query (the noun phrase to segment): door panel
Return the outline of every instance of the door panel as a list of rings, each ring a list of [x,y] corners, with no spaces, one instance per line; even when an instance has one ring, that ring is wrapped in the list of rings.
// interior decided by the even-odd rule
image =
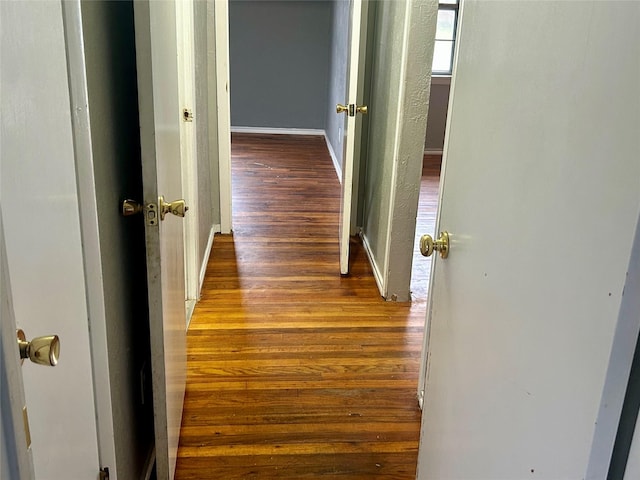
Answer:
[[[155,423],[157,472],[158,479],[167,480],[174,477],[186,380],[186,327],[185,308],[183,219],[169,214],[164,220],[146,224],[146,236],[153,391]],[[179,104],[176,31],[176,11],[174,2],[142,1],[134,4],[140,121],[144,200],[145,205],[157,203],[160,194],[169,202],[182,197],[180,150],[180,132],[181,110]]]
[[[26,431],[24,427],[23,409],[26,405],[24,388],[16,339],[16,328],[6,252],[1,207],[0,208],[0,347],[0,478],[16,480],[33,480],[34,476],[32,451],[28,448]]]
[[[0,2],[2,117],[1,195],[8,261],[17,327],[23,329],[29,338],[40,335],[57,334],[61,340],[60,362],[54,369],[26,363],[22,369],[31,426],[32,446],[36,478],[44,480],[66,478],[95,478],[99,467],[96,419],[82,246],[64,30],[61,2]]]
[[[486,2],[463,1],[445,150],[438,229],[450,231],[452,244],[447,260],[436,258],[432,279],[426,387],[419,462],[419,479],[604,478],[624,390],[639,325],[637,317],[621,314],[627,270],[640,267],[629,262],[640,211],[640,94],[640,5],[631,2]]]
[[[339,238],[340,242],[340,271],[343,275],[349,273],[349,244],[351,235],[355,235],[358,192],[359,164],[362,122],[360,113],[351,114],[346,112],[344,132],[345,136],[343,143],[342,191]],[[369,4],[367,0],[351,0],[351,11],[348,70],[347,79],[347,105],[361,106],[364,102],[364,65],[367,31],[367,20]]]

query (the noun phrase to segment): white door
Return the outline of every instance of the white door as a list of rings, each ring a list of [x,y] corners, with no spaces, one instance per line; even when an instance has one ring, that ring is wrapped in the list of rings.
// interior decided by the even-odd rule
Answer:
[[[640,210],[640,2],[493,2],[466,0],[462,4],[460,31],[451,96],[438,226],[452,235],[448,259],[436,258],[432,279],[426,380],[418,471],[419,479],[518,479],[605,478],[640,322],[637,286],[625,285],[627,273],[638,275],[640,238],[634,238]]]
[[[15,480],[30,480],[34,479],[32,451],[29,447],[31,441],[26,429],[24,413],[26,406],[25,395],[20,362],[20,356],[16,340],[16,328],[6,252],[1,207],[0,208],[0,362],[0,478]]]
[[[145,212],[153,391],[156,446],[157,476],[159,480],[168,480],[174,477],[186,380],[186,333],[185,310],[183,219],[169,213],[160,221],[159,195],[168,202],[180,199],[182,194],[180,151],[180,125],[182,112],[179,103],[176,25],[176,8],[173,1],[141,1],[134,4],[136,47],[144,200],[146,206],[152,205]]]
[[[361,130],[361,111],[363,107],[364,81],[364,65],[367,30],[368,0],[352,0],[351,5],[349,61],[347,79],[347,89],[346,110],[338,113],[346,115],[344,130],[345,134],[343,154],[342,179],[342,190],[339,237],[340,245],[340,272],[344,275],[349,273],[349,244],[351,235],[355,234],[358,192],[359,165]]]
[[[31,433],[35,478],[45,480],[97,478],[99,461],[92,361],[78,195],[63,12],[61,2],[0,2],[0,64],[1,106],[1,199],[9,272],[17,327],[24,330],[28,338],[56,333],[61,339],[60,361],[54,368],[25,363],[22,369]]]

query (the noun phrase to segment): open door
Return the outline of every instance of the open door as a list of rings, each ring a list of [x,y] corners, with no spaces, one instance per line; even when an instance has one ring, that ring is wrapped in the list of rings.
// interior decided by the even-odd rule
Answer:
[[[175,470],[186,379],[186,325],[185,308],[183,219],[186,209],[182,196],[180,149],[180,124],[183,115],[179,102],[176,29],[176,8],[174,2],[141,1],[134,4],[134,10],[144,201],[144,209],[146,238],[153,394],[157,476],[159,480],[172,480]]]
[[[15,327],[24,330],[27,341],[42,335],[59,335],[61,358],[54,368],[25,363],[21,369],[28,413],[35,479],[66,479],[97,478],[101,460],[113,466],[107,452],[113,449],[113,435],[109,433],[109,418],[99,426],[104,411],[99,408],[110,403],[110,396],[97,399],[97,392],[109,391],[108,374],[103,376],[105,363],[93,347],[100,344],[106,349],[106,338],[100,337],[98,324],[91,324],[88,305],[90,298],[85,269],[94,260],[83,257],[84,249],[94,246],[93,238],[87,237],[82,215],[84,209],[79,192],[77,165],[91,160],[78,157],[77,138],[88,136],[88,125],[81,122],[86,118],[86,100],[71,114],[76,98],[69,91],[84,84],[84,77],[72,75],[73,66],[82,65],[81,46],[77,43],[81,30],[79,18],[68,15],[80,2],[0,2],[0,59],[1,119],[0,198],[4,228],[3,249],[6,253],[6,263],[2,263],[3,309],[7,309],[8,277],[11,281],[11,309],[15,314],[15,326],[4,323],[10,321],[3,310],[2,337],[4,355],[13,355],[8,344],[17,345]],[[19,386],[14,382],[9,385],[9,394],[20,401]]]
[[[349,247],[350,237],[355,234],[357,209],[361,129],[362,123],[360,115],[368,113],[368,107],[363,105],[364,87],[364,68],[367,30],[368,0],[351,0],[351,8],[349,60],[347,79],[347,101],[345,105],[339,104],[336,108],[337,114],[345,114],[344,140],[342,178],[342,189],[339,236],[340,248],[340,273],[344,275],[349,273]]]
[[[419,479],[606,478],[610,458],[640,323],[640,239],[637,230],[640,212],[640,4],[633,2],[492,2],[469,0],[463,1],[450,104],[437,230],[451,233],[447,259],[436,255],[432,274],[426,376],[418,471]]]
[[[28,421],[26,401],[20,363],[20,355],[16,338],[16,328],[6,252],[2,215],[0,206],[0,349],[0,478],[4,479],[25,480],[34,480],[34,470],[30,434],[28,434]]]

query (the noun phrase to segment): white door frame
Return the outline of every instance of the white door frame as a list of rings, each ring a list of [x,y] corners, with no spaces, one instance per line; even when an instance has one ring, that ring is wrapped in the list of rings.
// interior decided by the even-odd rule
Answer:
[[[218,144],[220,215],[221,234],[229,234],[232,230],[232,183],[231,160],[231,131],[230,108],[230,96],[229,87],[230,81],[229,58],[229,13],[228,0],[214,0],[216,72],[216,93]]]
[[[199,244],[198,223],[199,207],[197,171],[196,124],[199,120],[195,98],[195,54],[193,21],[194,11],[194,5],[193,0],[183,0],[176,2],[176,22],[178,49],[178,80],[180,100],[180,107],[190,112],[192,116],[189,120],[183,117],[180,127],[180,134],[183,196],[189,208],[189,213],[184,217],[185,283],[186,318],[188,324],[197,301],[200,295],[199,270],[198,260]]]
[[[95,185],[91,142],[83,35],[80,4],[80,0],[60,1],[66,61],[65,65],[69,91],[69,104],[73,150],[73,158],[75,169],[78,210],[77,214],[82,244],[83,280],[85,289],[86,317],[93,386],[93,407],[95,415],[97,455],[100,466],[107,465],[115,469],[116,464],[112,417],[111,391],[107,350],[106,319],[104,308],[104,296],[97,214]],[[35,335],[40,332],[27,332],[28,335]],[[94,439],[85,439],[88,443]],[[43,157],[42,162],[49,161]]]
[[[90,342],[94,376],[94,385],[99,457],[101,466],[109,466],[115,479],[117,471],[109,367],[105,305],[97,210],[97,202],[93,164],[87,85],[80,0],[62,2],[65,31],[71,107],[74,113],[72,117],[80,222],[82,241]]]

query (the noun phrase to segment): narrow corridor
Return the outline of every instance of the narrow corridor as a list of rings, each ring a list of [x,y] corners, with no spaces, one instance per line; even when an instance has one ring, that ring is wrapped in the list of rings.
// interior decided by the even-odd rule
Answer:
[[[234,187],[234,234],[216,236],[200,301],[195,310],[188,335],[188,375],[176,479],[287,479],[320,478],[368,479],[379,478],[414,479],[421,419],[416,396],[425,309],[425,297],[407,303],[385,302],[380,296],[366,256],[359,242],[353,240],[351,276],[339,276],[338,235],[340,185],[322,137],[234,134],[232,142]],[[427,283],[428,268],[415,281]],[[417,227],[431,233],[434,224]],[[426,203],[436,205],[437,177],[434,197]],[[435,218],[435,210],[424,218]]]

